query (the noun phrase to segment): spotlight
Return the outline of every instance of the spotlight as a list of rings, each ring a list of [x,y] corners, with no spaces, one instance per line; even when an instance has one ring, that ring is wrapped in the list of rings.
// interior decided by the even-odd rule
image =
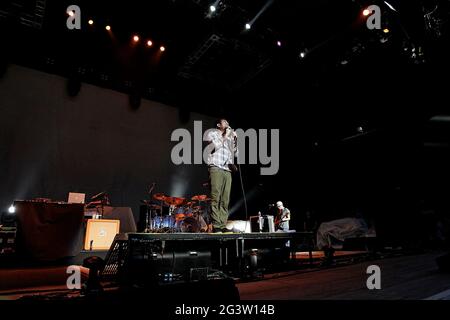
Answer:
[[[277,46],[280,47],[281,47],[282,44],[281,41],[277,41]]]
[[[364,16],[369,16],[371,13],[371,11],[367,9],[364,9],[362,13]]]
[[[104,28],[108,31],[112,30],[110,29],[112,28],[108,25]]]
[[[139,36],[138,35],[134,35],[133,37],[133,41],[136,42],[140,41],[139,40]]]
[[[147,41],[147,46],[150,47],[153,45],[152,41],[150,40]]]
[[[88,22],[89,25],[93,25],[94,23],[94,22],[91,18]]]
[[[161,46],[160,49],[161,52],[164,52],[165,51],[165,47],[163,46]]]
[[[12,214],[15,213],[15,209],[14,205],[12,205],[8,208],[8,212]]]
[[[383,30],[384,31],[382,32],[386,34],[390,32],[391,31],[387,28],[384,28]]]
[[[251,28],[251,25],[248,23],[245,24],[245,29],[248,30],[252,29]]]
[[[210,9],[210,12],[215,12],[216,11],[216,7],[213,5],[211,5],[209,9]]]
[[[74,17],[74,12],[72,11],[68,11],[67,14],[72,17],[73,15]]]
[[[301,51],[299,55],[299,56],[302,60],[306,55],[306,52],[302,51]]]

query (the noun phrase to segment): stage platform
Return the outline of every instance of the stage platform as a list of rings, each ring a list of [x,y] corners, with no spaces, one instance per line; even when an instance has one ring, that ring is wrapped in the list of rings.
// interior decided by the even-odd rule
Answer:
[[[225,250],[226,255],[231,242],[234,242],[235,251],[238,258],[244,258],[246,251],[253,249],[282,248],[290,251],[292,259],[295,259],[296,252],[301,246],[308,254],[310,264],[313,260],[314,240],[314,232],[262,232],[260,233],[128,233],[121,239],[128,239],[131,247],[133,242],[145,242],[164,241],[166,242],[193,241],[206,244],[212,249]],[[219,253],[222,257],[222,252]]]
[[[172,264],[177,266],[176,274],[188,281],[192,280],[192,272],[199,273],[204,277],[208,270],[220,270],[230,276],[237,278],[252,276],[280,266],[288,265],[294,262],[313,264],[313,232],[263,232],[261,233],[130,233],[117,235],[106,258],[106,264],[101,274],[103,278],[108,279],[120,278],[125,275],[147,274],[149,269],[156,274],[166,274],[171,277]],[[308,253],[309,260],[296,260],[296,253],[301,248]],[[154,267],[163,269],[153,270]],[[134,277],[137,282],[139,277]]]
[[[220,241],[225,240],[262,240],[279,239],[292,240],[301,238],[306,239],[312,239],[315,233],[311,232],[264,232],[258,233],[253,233],[127,233],[128,238],[133,239],[163,240],[216,240]]]

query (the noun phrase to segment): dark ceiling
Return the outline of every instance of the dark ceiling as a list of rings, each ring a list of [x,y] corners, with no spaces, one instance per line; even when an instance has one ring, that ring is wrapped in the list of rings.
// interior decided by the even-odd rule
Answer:
[[[138,107],[140,97],[161,101],[178,107],[187,117],[190,110],[218,116],[223,114],[235,121],[245,120],[247,126],[267,126],[275,121],[287,123],[299,121],[309,135],[318,136],[338,130],[340,137],[352,134],[355,127],[362,125],[372,128],[396,125],[406,117],[425,119],[440,111],[437,102],[446,85],[441,80],[449,69],[447,48],[449,0],[389,0],[397,12],[390,9],[384,1],[330,0],[301,1],[273,0],[189,0],[145,1],[66,0],[7,0],[0,3],[0,13],[5,61],[19,63],[69,77],[69,93],[75,94],[83,81],[129,93],[133,106]],[[367,28],[361,13],[363,8],[374,2],[382,8],[382,28],[389,28],[389,34]],[[68,30],[66,9],[71,3],[81,7],[81,30]],[[427,28],[425,14],[430,12],[433,24]],[[134,45],[131,40],[134,34],[140,35],[140,43]],[[250,30],[245,30],[244,24],[256,18]],[[218,10],[211,15],[208,7],[215,3]],[[147,38],[154,42],[152,49],[145,47]],[[167,48],[163,54],[158,51],[161,44]],[[112,32],[108,33],[104,28],[111,24]],[[87,25],[89,18],[94,20],[94,26]],[[419,105],[412,112],[412,103]]]

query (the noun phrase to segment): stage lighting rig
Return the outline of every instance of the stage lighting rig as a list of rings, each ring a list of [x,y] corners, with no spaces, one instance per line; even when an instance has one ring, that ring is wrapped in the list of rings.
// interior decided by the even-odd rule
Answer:
[[[446,30],[446,26],[448,26],[448,22],[450,15],[450,1],[440,1],[435,5],[431,7],[423,7],[424,18],[425,28],[428,33],[432,34],[432,36],[436,38],[440,38]]]

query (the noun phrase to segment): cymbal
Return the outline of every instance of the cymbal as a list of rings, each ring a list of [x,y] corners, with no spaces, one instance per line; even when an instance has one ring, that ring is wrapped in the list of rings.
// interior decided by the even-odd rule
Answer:
[[[208,196],[206,195],[196,195],[192,197],[191,200],[196,201],[209,201],[212,199],[208,198]]]
[[[140,201],[149,207],[149,208],[154,209],[161,210],[161,205],[154,204],[149,200],[142,200]]]
[[[153,198],[158,201],[165,201],[165,200],[167,196],[162,193],[157,193],[153,195]]]
[[[183,204],[184,203],[186,199],[185,198],[175,197],[166,196],[166,198],[164,200],[165,203],[169,205],[179,206]]]
[[[187,201],[182,205],[187,206],[192,206],[194,203],[194,201]]]

